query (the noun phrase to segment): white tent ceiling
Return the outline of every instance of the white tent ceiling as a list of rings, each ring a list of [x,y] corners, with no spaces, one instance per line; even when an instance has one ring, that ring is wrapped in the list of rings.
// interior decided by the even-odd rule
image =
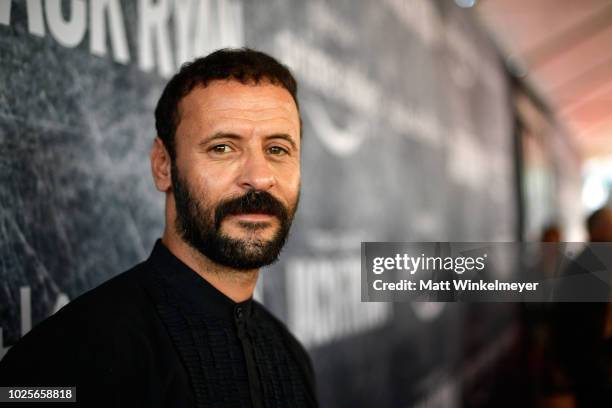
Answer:
[[[510,53],[514,53],[525,65],[527,77],[550,103],[560,119],[567,125],[585,157],[612,155],[612,0],[480,0],[475,7],[479,16]]]

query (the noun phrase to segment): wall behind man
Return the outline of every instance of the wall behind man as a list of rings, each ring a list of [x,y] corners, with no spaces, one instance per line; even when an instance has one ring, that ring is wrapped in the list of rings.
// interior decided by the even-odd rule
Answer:
[[[323,406],[398,406],[439,402],[447,406],[460,406],[468,390],[506,354],[513,340],[512,308],[492,305],[475,310],[451,304],[360,303],[360,241],[506,241],[515,239],[516,210],[512,161],[512,120],[505,72],[494,47],[470,15],[450,1],[407,0],[265,1],[212,0],[68,1],[33,0],[25,2],[0,1],[0,327],[2,351],[33,326],[74,297],[145,258],[162,229],[163,197],[153,188],[147,156],[154,134],[153,109],[165,82],[182,62],[224,46],[247,45],[271,53],[292,68],[300,85],[299,96],[304,123],[302,199],[290,241],[279,262],[264,272],[258,292],[264,303],[281,317],[312,352]]]

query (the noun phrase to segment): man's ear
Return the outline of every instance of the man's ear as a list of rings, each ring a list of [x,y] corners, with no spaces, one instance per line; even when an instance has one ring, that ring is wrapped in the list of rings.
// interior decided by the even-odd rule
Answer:
[[[157,189],[162,192],[168,192],[171,188],[172,184],[171,177],[171,161],[170,156],[164,144],[160,138],[156,136],[152,147],[150,156],[152,175]]]

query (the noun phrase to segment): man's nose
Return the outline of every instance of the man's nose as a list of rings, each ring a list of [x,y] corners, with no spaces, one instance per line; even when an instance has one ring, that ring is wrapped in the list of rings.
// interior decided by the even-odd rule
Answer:
[[[266,158],[264,152],[249,152],[246,156],[243,165],[240,177],[238,181],[239,185],[246,190],[256,190],[267,191],[275,185],[276,181],[275,176],[269,162]]]

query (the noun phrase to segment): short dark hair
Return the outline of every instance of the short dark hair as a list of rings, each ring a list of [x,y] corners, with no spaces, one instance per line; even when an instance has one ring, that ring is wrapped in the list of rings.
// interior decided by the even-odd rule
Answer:
[[[593,232],[597,226],[608,212],[612,211],[611,207],[604,206],[591,213],[587,219],[586,224],[589,233]]]
[[[155,109],[155,122],[157,134],[164,144],[170,155],[171,159],[175,160],[175,134],[179,120],[178,106],[181,100],[197,86],[207,86],[209,82],[216,80],[234,80],[246,84],[257,84],[264,81],[283,87],[291,94],[299,110],[297,95],[297,82],[287,67],[269,55],[262,52],[247,48],[224,48],[216,51],[204,57],[198,58],[191,62],[183,64],[179,72],[172,77],[164,89]]]

